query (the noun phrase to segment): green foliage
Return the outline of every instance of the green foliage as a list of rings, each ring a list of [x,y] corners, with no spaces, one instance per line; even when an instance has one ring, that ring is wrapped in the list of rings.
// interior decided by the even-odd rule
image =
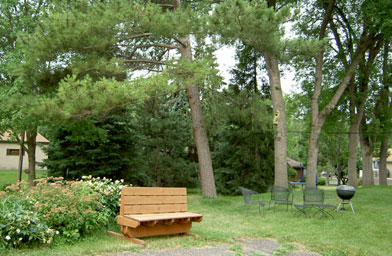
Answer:
[[[326,183],[326,179],[324,178],[317,178],[317,185],[325,185]]]
[[[269,84],[268,84],[266,75],[260,69],[264,63],[259,63],[262,59],[262,54],[254,49],[248,46],[243,45],[237,47],[236,52],[236,66],[230,71],[233,76],[231,80],[230,79],[231,84],[229,85],[231,89],[238,92],[244,89],[255,92],[260,92],[268,98],[270,98]]]
[[[142,185],[146,186],[150,185],[163,186],[179,186],[194,187],[198,185],[198,171],[196,149],[193,138],[192,127],[191,121],[189,117],[190,113],[187,98],[184,92],[179,93],[159,98],[153,98],[140,105],[135,112],[138,125],[137,135],[138,139],[137,144],[137,155],[132,160],[132,173],[139,177],[131,177],[128,173],[126,178],[134,184]]]
[[[291,179],[295,178],[297,175],[297,174],[296,170],[292,169],[294,168],[288,167],[287,171],[288,169],[288,178]]]
[[[35,212],[33,212],[34,208],[34,202],[28,198],[10,196],[5,198],[3,194],[0,194],[0,248],[20,247],[23,244],[38,242],[43,243],[50,243],[55,235],[55,231],[53,229],[49,228],[44,219]]]
[[[68,179],[73,179],[80,178],[84,175],[103,176],[118,179],[124,177],[131,164],[130,160],[136,150],[135,146],[136,139],[132,123],[132,119],[129,113],[125,111],[117,111],[117,113],[106,117],[101,120],[95,119],[71,123],[58,127],[54,126],[48,137],[51,142],[45,150],[48,155],[48,159],[45,159],[43,165],[47,167],[49,176],[62,176]]]
[[[227,101],[222,104],[220,112],[224,114],[223,119],[224,124],[216,132],[215,138],[216,144],[212,155],[214,160],[214,166],[216,179],[217,191],[223,194],[235,194],[239,192],[237,187],[241,186],[253,189],[257,191],[266,191],[273,181],[273,150],[272,113],[271,106],[265,101],[261,97],[258,93],[250,93],[244,91],[237,95],[226,94]]]
[[[283,39],[285,31],[282,25],[297,16],[296,12],[291,13],[290,5],[284,5],[279,8],[269,7],[267,1],[257,1],[231,0],[220,3],[215,9],[211,19],[211,29],[221,36],[220,40],[227,44],[234,44],[240,39],[245,45],[250,46],[261,52],[267,52],[278,57],[282,60],[289,60],[295,55],[303,54],[313,56],[323,48],[325,42],[321,42],[307,38],[297,38]]]
[[[31,190],[25,182],[7,187],[6,192],[0,193],[0,202],[3,204],[0,212],[3,211],[0,218],[5,218],[4,224],[0,224],[0,231],[4,236],[4,241],[2,240],[4,246],[19,246],[22,242],[28,245],[32,242],[37,241],[44,243],[51,243],[55,234],[59,235],[69,241],[78,239],[83,235],[85,235],[98,228],[106,225],[114,216],[118,215],[122,182],[96,178],[88,177],[81,181],[75,181],[67,182],[60,178],[51,178],[38,179],[36,186]]]

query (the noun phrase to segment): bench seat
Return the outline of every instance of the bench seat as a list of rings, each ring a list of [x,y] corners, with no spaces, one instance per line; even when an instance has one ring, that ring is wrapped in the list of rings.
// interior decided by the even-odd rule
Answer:
[[[192,222],[201,222],[203,217],[201,214],[192,213],[187,211],[187,199],[186,188],[131,187],[122,189],[120,210],[120,214],[117,218],[117,222],[121,227],[122,235],[110,231],[109,235],[119,236],[135,243],[144,244],[144,241],[135,238],[142,237],[159,235],[180,234],[184,234],[193,235],[189,233],[192,226]]]
[[[141,222],[145,222],[157,220],[161,220],[180,219],[189,218],[196,222],[200,222],[202,217],[202,215],[189,212],[182,212],[178,213],[170,213],[150,214],[146,214],[130,215],[126,215],[123,217],[128,218]]]

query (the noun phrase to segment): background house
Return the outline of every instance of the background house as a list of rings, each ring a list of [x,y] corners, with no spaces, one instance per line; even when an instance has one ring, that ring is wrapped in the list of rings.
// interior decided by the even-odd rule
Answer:
[[[387,166],[387,178],[391,178],[392,177],[391,173],[392,167],[392,148],[390,148],[388,149]],[[374,177],[378,178],[379,176],[379,158],[373,158],[373,171]]]
[[[295,178],[290,179],[290,181],[303,182],[304,182],[304,176],[303,178],[304,172],[303,164],[302,163],[290,158],[287,158],[287,164],[297,172],[297,174]]]
[[[17,142],[10,139],[10,133],[7,132],[0,136],[0,170],[18,170],[19,156],[20,146]],[[47,139],[40,134],[38,134],[36,140],[37,144],[36,151],[36,162],[41,162],[48,157],[47,156],[42,149],[41,146],[50,143]],[[23,163],[23,170],[28,169],[28,159],[27,154],[28,153],[24,152]],[[35,168],[39,170],[44,168],[37,165]]]

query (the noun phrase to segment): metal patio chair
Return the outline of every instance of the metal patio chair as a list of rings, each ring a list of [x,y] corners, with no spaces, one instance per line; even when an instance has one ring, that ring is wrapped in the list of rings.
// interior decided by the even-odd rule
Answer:
[[[271,199],[269,203],[269,209],[273,200],[274,202],[274,213],[275,211],[275,205],[278,204],[285,204],[286,206],[286,211],[288,211],[288,208],[289,204],[292,208],[293,203],[293,199],[294,195],[291,191],[290,189],[282,187],[277,186],[273,186],[270,188],[271,194]]]
[[[246,188],[240,187],[239,187],[243,195],[244,202],[245,204],[245,208],[247,212],[247,216],[248,216],[250,205],[254,204],[257,205],[258,205],[259,214],[261,214],[261,208],[260,210],[261,206],[263,210],[263,216],[264,214],[264,207],[265,205],[263,196],[259,193],[255,191]]]
[[[327,209],[336,208],[336,206],[334,205],[326,204],[324,203],[325,197],[325,191],[320,189],[314,188],[303,189],[303,201],[304,205],[309,205],[316,208],[318,210],[314,213],[313,217],[314,216],[319,213],[321,213],[321,214],[320,218],[327,215],[333,218],[334,220],[333,214],[329,213]]]

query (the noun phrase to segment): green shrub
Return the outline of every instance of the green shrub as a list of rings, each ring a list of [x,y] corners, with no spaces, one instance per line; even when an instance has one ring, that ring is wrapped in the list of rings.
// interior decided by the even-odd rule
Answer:
[[[288,177],[289,179],[293,179],[296,178],[297,174],[297,171],[290,167],[288,167]]]
[[[124,180],[117,180],[113,182],[111,179],[97,177],[93,177],[91,176],[83,176],[82,181],[93,191],[102,196],[99,197],[99,201],[107,210],[108,208],[110,216],[117,216],[120,208],[120,204],[121,190],[123,186]]]
[[[0,197],[0,248],[18,247],[23,244],[35,242],[50,243],[55,235],[59,233],[54,230],[49,228],[47,224],[43,220],[37,213],[32,211],[34,208],[33,202],[28,199],[18,198],[14,196],[9,196],[7,197]]]
[[[325,185],[326,183],[326,179],[324,178],[317,178],[317,185]]]
[[[22,202],[23,209],[36,215],[38,220],[42,220],[42,223],[38,223],[35,227],[49,227],[58,231],[59,235],[63,236],[67,240],[73,240],[78,239],[81,235],[86,234],[100,227],[108,224],[110,219],[118,213],[122,184],[119,180],[114,182],[105,178],[101,179],[99,178],[85,177],[85,179],[80,181],[64,181],[62,177],[56,178],[52,178],[37,179],[37,185],[33,188],[29,188],[27,183],[23,182],[7,187],[5,192],[1,193],[3,197],[17,199],[14,203],[10,203],[3,207],[7,211],[12,211]],[[49,241],[53,238],[42,237],[41,239],[44,243]],[[8,229],[16,230],[15,224]]]
[[[9,182],[6,183],[1,185],[0,186],[0,191],[1,191],[5,190],[5,188],[13,184]]]

